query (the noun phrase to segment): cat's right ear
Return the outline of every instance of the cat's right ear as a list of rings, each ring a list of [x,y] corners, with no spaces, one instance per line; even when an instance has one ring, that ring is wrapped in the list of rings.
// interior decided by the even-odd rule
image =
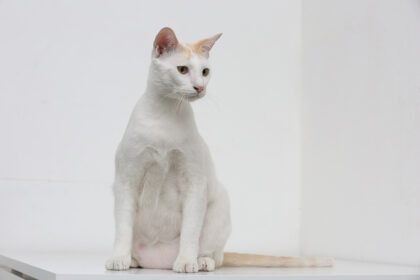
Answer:
[[[167,27],[165,27],[160,30],[155,39],[154,44],[154,56],[157,57],[161,56],[163,53],[172,51],[176,49],[178,45],[178,41],[174,32],[171,28]]]

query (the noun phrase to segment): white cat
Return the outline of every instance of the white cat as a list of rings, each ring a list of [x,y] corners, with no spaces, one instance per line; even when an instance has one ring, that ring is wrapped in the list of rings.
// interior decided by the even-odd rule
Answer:
[[[238,266],[252,265],[267,266],[317,266],[330,265],[330,259],[278,257],[229,253],[222,252],[231,230],[229,199],[225,189],[216,178],[215,169],[207,145],[198,132],[190,102],[203,97],[212,72],[208,61],[209,52],[221,34],[190,44],[180,44],[171,28],[163,28],[157,35],[154,42],[147,89],[136,105],[116,155],[116,168],[114,186],[116,231],[113,255],[106,263],[106,269],[123,270],[134,267],[172,269],[177,272],[212,271],[221,265]]]

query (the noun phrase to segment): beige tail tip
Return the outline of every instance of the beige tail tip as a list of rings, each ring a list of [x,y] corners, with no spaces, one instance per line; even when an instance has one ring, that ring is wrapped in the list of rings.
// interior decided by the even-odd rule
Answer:
[[[223,266],[237,266],[242,267],[246,266],[267,267],[332,267],[334,262],[332,258],[305,257],[293,257],[271,256],[265,255],[249,254],[233,253],[225,252],[224,255]]]

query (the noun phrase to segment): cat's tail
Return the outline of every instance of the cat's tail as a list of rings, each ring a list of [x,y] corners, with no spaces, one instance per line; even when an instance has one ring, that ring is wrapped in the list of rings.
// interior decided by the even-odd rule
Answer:
[[[295,257],[275,256],[252,254],[246,254],[238,253],[224,252],[223,266],[234,267],[243,267],[247,266],[260,267],[329,267],[333,266],[333,258],[307,257]]]

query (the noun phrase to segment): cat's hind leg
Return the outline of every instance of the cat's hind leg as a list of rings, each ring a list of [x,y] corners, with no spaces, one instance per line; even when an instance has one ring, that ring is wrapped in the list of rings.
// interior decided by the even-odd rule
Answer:
[[[215,261],[213,258],[209,257],[198,257],[198,261],[199,271],[214,271],[215,269]]]

